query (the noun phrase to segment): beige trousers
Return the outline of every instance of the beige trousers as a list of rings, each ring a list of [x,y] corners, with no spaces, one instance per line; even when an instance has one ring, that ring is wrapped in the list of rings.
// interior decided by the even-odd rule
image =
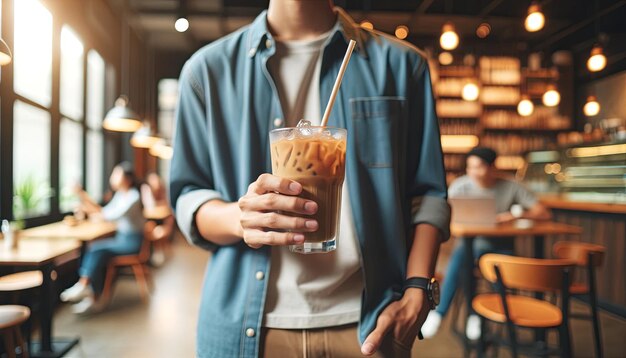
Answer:
[[[363,357],[357,337],[357,324],[352,324],[343,326],[315,329],[281,329],[263,328],[262,332],[260,349],[261,357],[270,358],[340,358]],[[405,346],[388,336],[378,351],[373,357],[380,358],[407,358],[411,356],[410,348]]]

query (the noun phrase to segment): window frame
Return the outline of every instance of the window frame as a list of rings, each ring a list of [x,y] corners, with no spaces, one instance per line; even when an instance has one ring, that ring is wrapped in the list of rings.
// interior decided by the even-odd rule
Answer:
[[[58,3],[42,0],[38,0],[52,15],[52,77],[51,102],[49,108],[14,91],[14,66],[12,62],[0,68],[0,139],[0,200],[0,218],[13,220],[13,157],[14,153],[13,138],[13,107],[16,100],[50,113],[50,147],[47,152],[50,156],[50,184],[53,194],[49,199],[50,212],[45,215],[24,219],[27,228],[61,220],[66,213],[60,210],[60,124],[63,117],[81,124],[82,131],[82,187],[86,186],[87,136],[88,127],[86,122],[87,100],[88,52],[94,49],[104,61],[105,68],[112,67],[116,76],[118,72],[117,62],[109,60],[118,56],[113,50],[107,49],[107,45],[79,23],[75,23],[69,15],[64,14],[63,7],[68,4],[64,2]],[[64,25],[68,25],[83,42],[83,74],[82,81],[83,97],[81,118],[76,118],[60,113],[61,30]],[[0,24],[3,39],[13,48],[14,40],[14,4],[15,0],[0,0],[2,7]],[[108,146],[119,141],[116,135],[102,130],[102,164],[103,168],[101,181],[105,190],[107,162],[115,162],[117,158],[106,158],[111,151],[115,157],[119,156],[117,150]],[[112,104],[113,99],[108,97],[108,90],[116,87],[117,77],[112,81],[105,75],[104,80],[104,95],[101,99],[105,110]]]

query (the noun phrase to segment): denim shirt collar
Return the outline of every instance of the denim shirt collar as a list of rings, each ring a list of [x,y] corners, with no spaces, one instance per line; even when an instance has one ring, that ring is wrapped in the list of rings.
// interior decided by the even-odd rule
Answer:
[[[366,35],[364,30],[341,8],[335,6],[334,11],[337,15],[338,25],[333,30],[325,46],[337,39],[341,39],[347,44],[351,38],[357,41],[355,52],[367,59],[367,53],[365,47],[365,41]],[[247,43],[248,57],[254,57],[260,51],[271,47],[274,40],[267,26],[267,10],[264,10],[253,22],[250,26],[250,30],[248,33]]]

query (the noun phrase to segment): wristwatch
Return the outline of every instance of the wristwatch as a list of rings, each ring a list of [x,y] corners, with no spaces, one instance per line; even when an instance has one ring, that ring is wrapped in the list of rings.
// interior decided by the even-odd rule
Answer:
[[[430,278],[418,277],[411,277],[405,280],[403,288],[403,292],[410,288],[418,288],[424,290],[426,293],[427,298],[431,307],[431,309],[435,309],[439,302],[440,295],[439,284],[437,280],[433,277],[429,279]]]

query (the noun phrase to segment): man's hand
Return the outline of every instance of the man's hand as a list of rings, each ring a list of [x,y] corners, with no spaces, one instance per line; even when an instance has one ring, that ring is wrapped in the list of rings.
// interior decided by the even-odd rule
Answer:
[[[316,202],[297,197],[302,191],[302,185],[297,182],[268,174],[263,174],[249,186],[247,194],[239,199],[238,204],[241,212],[240,223],[243,231],[242,236],[245,242],[252,248],[258,248],[264,245],[285,245],[300,244],[304,242],[304,233],[317,231],[319,222],[310,218],[285,215],[277,212],[304,215],[311,215],[317,213],[318,207]]]
[[[392,303],[384,309],[378,318],[377,323],[375,328],[366,339],[361,349],[363,355],[372,355],[378,350],[387,334],[391,334],[393,339],[405,347],[409,348],[412,347],[413,343],[431,308],[424,290],[417,288],[408,288],[401,299]]]
[[[496,222],[500,224],[511,222],[517,219],[512,215],[512,213],[507,211],[507,212],[500,213],[496,215]]]

